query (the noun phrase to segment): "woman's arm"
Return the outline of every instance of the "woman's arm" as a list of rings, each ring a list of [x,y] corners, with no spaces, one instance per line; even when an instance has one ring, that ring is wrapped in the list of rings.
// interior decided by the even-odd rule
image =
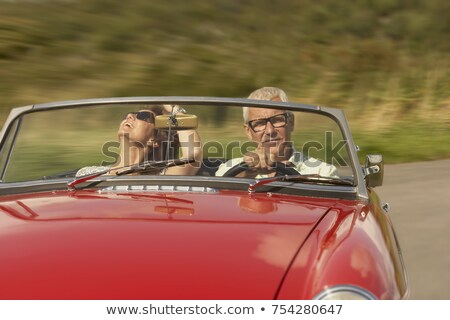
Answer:
[[[194,159],[195,162],[179,166],[170,167],[166,169],[165,175],[195,175],[199,169],[201,165],[203,156],[202,149],[201,140],[197,130],[180,130],[177,132],[179,140],[181,153],[180,159]]]
[[[180,159],[194,159],[195,162],[179,166],[176,166],[168,168],[167,169],[164,174],[169,175],[195,175],[199,169],[201,165],[203,158],[202,148],[201,144],[201,140],[197,130],[178,130],[177,132],[180,145],[181,154]],[[174,114],[181,113],[185,113],[184,109],[177,105],[164,105],[165,111],[168,113],[173,112]]]

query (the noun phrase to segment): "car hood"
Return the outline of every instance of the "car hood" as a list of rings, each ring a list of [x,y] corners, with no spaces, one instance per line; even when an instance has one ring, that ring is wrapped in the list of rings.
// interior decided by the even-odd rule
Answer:
[[[157,192],[102,192],[84,190],[48,192],[0,197],[0,299],[273,299],[288,267],[303,243],[318,222],[334,204],[333,200],[280,195],[262,194],[250,195],[244,192],[225,191],[208,193],[178,192],[167,193]]]

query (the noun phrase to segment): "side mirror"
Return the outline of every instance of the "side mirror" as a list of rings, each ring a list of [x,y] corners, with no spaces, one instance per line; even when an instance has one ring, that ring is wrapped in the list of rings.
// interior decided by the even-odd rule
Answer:
[[[384,171],[384,167],[383,156],[380,154],[370,154],[366,156],[366,161],[364,169],[365,178],[367,187],[374,187],[381,186],[383,182]]]
[[[169,127],[175,130],[181,130],[196,129],[198,125],[198,121],[197,116],[190,114],[185,114],[179,113],[173,116],[165,115],[159,115],[155,117],[155,129],[169,129]]]

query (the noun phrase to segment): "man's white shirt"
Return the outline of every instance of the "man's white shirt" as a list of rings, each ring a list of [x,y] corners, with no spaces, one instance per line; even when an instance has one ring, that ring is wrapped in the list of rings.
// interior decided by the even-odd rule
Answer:
[[[337,177],[337,168],[333,165],[323,162],[317,159],[311,157],[305,158],[301,152],[295,151],[289,160],[295,170],[304,175],[311,174],[318,174],[324,177]],[[231,159],[224,163],[220,165],[215,175],[218,176],[222,176],[229,170],[235,166],[243,162],[244,157]],[[268,177],[268,175],[257,175],[256,178],[263,178]]]

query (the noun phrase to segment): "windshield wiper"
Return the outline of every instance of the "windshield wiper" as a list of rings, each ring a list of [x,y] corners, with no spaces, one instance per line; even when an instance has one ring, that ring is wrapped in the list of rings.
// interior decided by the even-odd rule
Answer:
[[[265,178],[256,179],[253,183],[249,183],[248,192],[251,193],[255,192],[257,187],[273,182],[280,181],[305,182],[323,183],[337,185],[342,185],[353,186],[353,181],[332,177],[325,177],[318,174],[310,174],[304,175],[298,174],[300,175],[288,175]]]
[[[82,183],[90,180],[107,173],[111,170],[110,169],[106,169],[95,173],[90,174],[75,178],[75,179],[70,182],[67,183],[68,188],[70,189],[74,189],[75,186]]]
[[[114,174],[118,176],[127,174],[140,172],[149,174],[151,173],[155,174],[163,169],[174,166],[186,164],[195,162],[195,159],[170,159],[172,160],[154,161],[147,161],[137,165],[122,167]],[[104,170],[94,173],[75,178],[75,179],[68,183],[67,182],[68,189],[74,189],[76,185],[83,183],[105,174],[112,170],[109,168]]]

